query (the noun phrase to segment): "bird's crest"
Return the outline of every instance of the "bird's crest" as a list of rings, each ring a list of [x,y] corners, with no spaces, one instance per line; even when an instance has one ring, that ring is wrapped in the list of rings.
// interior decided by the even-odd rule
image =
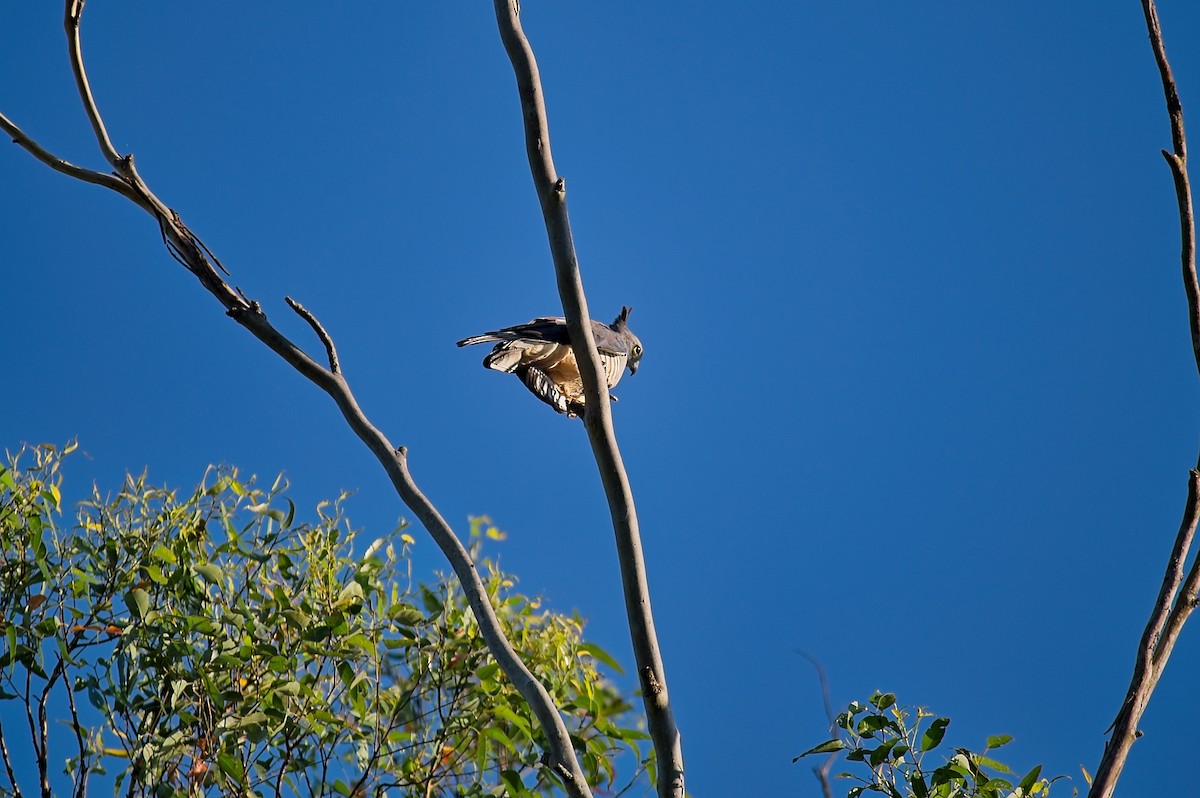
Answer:
[[[619,315],[610,326],[613,329],[617,331],[623,331],[628,329],[627,321],[632,308],[624,305]]]

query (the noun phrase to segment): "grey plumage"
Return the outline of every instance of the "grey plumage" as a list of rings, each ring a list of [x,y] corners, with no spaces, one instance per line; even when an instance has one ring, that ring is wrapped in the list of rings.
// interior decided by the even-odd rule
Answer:
[[[487,368],[517,375],[531,392],[558,412],[571,416],[581,416],[586,408],[582,380],[571,346],[565,319],[558,317],[539,317],[524,324],[476,335],[457,342],[459,347],[492,342],[497,343],[482,363]],[[631,374],[636,373],[643,354],[641,342],[627,325],[630,308],[624,306],[619,316],[609,325],[592,320],[592,330],[609,390],[619,382],[627,367]]]

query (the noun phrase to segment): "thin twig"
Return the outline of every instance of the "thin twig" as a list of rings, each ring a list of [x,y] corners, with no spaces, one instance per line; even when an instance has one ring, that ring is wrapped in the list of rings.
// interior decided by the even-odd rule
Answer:
[[[50,689],[54,683],[50,682],[39,697],[38,706],[38,715],[39,729],[42,742],[42,749],[43,755],[39,763],[39,768],[43,798],[51,798],[52,793],[48,775],[48,764],[50,743],[49,738],[49,728],[47,706]],[[53,673],[57,673],[57,667]]]
[[[123,159],[116,150],[109,136],[94,99],[83,63],[81,40],[80,36],[81,18],[86,0],[68,0],[65,6],[64,19],[64,28],[67,36],[69,55],[79,95],[102,153],[107,161],[120,172]]]
[[[52,685],[56,673],[61,677],[71,718],[71,725],[75,735],[79,756],[79,762],[73,794],[74,798],[86,798],[90,763],[85,738],[78,714],[70,677],[66,670],[67,662],[60,656],[51,679]],[[76,633],[66,647],[68,653],[76,650],[76,645],[82,634]],[[59,614],[60,628],[68,628],[65,609],[60,605]]]
[[[824,710],[831,730],[839,740],[842,735],[836,725],[832,706],[830,688],[825,670],[820,660],[814,656],[802,650],[797,649],[796,653],[808,660],[816,669],[822,696]],[[832,752],[821,766],[813,768],[814,774],[821,786],[824,798],[832,798],[832,789],[829,775],[838,756],[838,752]]]
[[[1194,563],[1180,593],[1184,568],[1200,517],[1200,471],[1194,470],[1189,474],[1188,495],[1183,518],[1169,557],[1162,585],[1138,647],[1134,671],[1126,697],[1111,727],[1111,733],[1089,791],[1089,798],[1108,798],[1112,795],[1133,744],[1140,735],[1138,725],[1186,620],[1196,606],[1196,595],[1200,582],[1200,560]],[[1182,275],[1189,308],[1189,325],[1195,362],[1200,371],[1200,283],[1197,279],[1195,226],[1187,162],[1186,137],[1178,91],[1166,54],[1161,28],[1153,0],[1142,0],[1145,21],[1161,79],[1172,132],[1174,152],[1162,151],[1173,176],[1180,218]]]
[[[25,715],[39,776],[39,783],[43,796],[48,790],[47,770],[48,762],[48,752],[44,737],[38,735],[37,726],[34,718],[32,696],[32,671],[26,666],[25,671],[22,701],[25,711]]]
[[[12,140],[40,161],[56,171],[76,179],[108,188],[121,194],[131,200],[141,204],[139,199],[126,183],[116,176],[77,166],[52,154],[30,137],[17,125],[4,115],[0,113],[0,127]]]
[[[659,777],[657,787],[660,798],[683,798],[685,784],[681,740],[669,700],[665,672],[655,630],[636,510],[629,481],[616,440],[607,388],[594,339],[567,210],[565,182],[556,172],[551,153],[548,120],[536,60],[521,25],[518,0],[493,0],[499,32],[515,74],[523,115],[527,156],[543,214],[570,339],[585,391],[587,411],[583,419],[608,500],[621,570],[627,615],[649,730],[657,756]]]
[[[331,337],[312,313],[290,297],[285,297],[285,302],[311,326],[318,338],[325,347],[330,371],[334,374],[341,374],[340,364],[335,345]]]

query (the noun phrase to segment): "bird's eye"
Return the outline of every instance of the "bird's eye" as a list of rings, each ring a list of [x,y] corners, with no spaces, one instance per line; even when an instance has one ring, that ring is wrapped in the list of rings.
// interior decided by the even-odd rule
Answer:
[[[639,345],[634,345],[632,351],[634,356],[640,356],[642,353],[642,347]]]

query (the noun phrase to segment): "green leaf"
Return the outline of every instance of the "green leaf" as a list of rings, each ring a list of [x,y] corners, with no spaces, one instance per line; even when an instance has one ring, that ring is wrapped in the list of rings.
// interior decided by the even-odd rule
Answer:
[[[329,637],[333,631],[327,623],[318,623],[308,628],[303,635],[303,639],[310,642],[319,642]]]
[[[527,789],[524,784],[519,773],[513,770],[503,770],[500,774],[501,780],[505,786],[508,794],[512,796],[521,796],[527,794]]]
[[[872,768],[877,768],[884,762],[889,760],[892,748],[899,742],[898,738],[889,741],[879,746],[870,753],[868,760]]]
[[[929,727],[922,736],[921,740],[920,751],[925,752],[931,751],[941,744],[947,727],[950,722],[950,718],[937,718],[931,723]]]
[[[976,764],[982,767],[987,767],[1003,773],[1012,773],[1011,769],[1006,765],[998,761],[982,755],[976,755],[972,758]]]
[[[973,773],[969,759],[963,753],[959,753],[952,757],[948,760],[945,767],[954,773],[966,778],[971,778]]]
[[[876,733],[886,728],[895,726],[889,719],[881,715],[868,715],[859,721],[857,728],[857,732],[861,737],[868,738],[874,737]]]
[[[532,736],[530,724],[528,720],[520,716],[507,706],[503,705],[498,705],[493,710],[493,714],[499,719],[504,720],[518,728],[527,737]]]
[[[618,662],[611,655],[598,645],[589,642],[585,642],[579,646],[579,651],[585,653],[589,654],[604,664],[618,674],[624,674],[624,670]]]
[[[159,543],[151,552],[151,556],[163,562],[171,564],[176,564],[177,560],[176,556],[172,550]]]
[[[241,783],[244,778],[244,770],[241,761],[231,754],[227,752],[219,752],[217,758],[217,763],[220,770],[236,782]]]
[[[207,581],[211,583],[218,583],[223,579],[224,574],[221,568],[213,563],[204,563],[191,566],[193,571],[201,576]]]
[[[1000,748],[1013,740],[1012,736],[1008,735],[996,735],[992,736],[989,736],[986,741],[986,750]]]
[[[804,757],[812,755],[831,753],[846,749],[846,744],[839,738],[834,738],[823,743],[793,758],[793,763]]]
[[[406,626],[415,626],[421,623],[425,618],[425,614],[410,604],[401,602],[393,605],[388,612],[389,617],[399,624]]]
[[[985,782],[976,788],[982,794],[1009,795],[1012,791],[1012,786],[1010,782],[1004,779],[998,777],[989,779]]]
[[[270,720],[267,715],[260,711],[254,711],[238,719],[234,725],[235,728],[242,728],[250,726],[261,725],[266,723]]]
[[[493,726],[489,726],[484,729],[484,735],[494,740],[500,744],[511,753],[516,754],[518,750],[516,745],[510,737],[497,727]]]
[[[1039,781],[1042,770],[1042,766],[1038,765],[1031,770],[1019,783],[1017,790],[1018,794],[1022,796],[1027,796],[1035,783]]]
[[[364,593],[361,585],[357,582],[352,580],[345,585],[340,592],[335,605],[336,607],[340,608],[360,605],[364,599]]]
[[[139,619],[143,618],[149,610],[150,604],[149,594],[143,589],[139,588],[135,588],[125,594],[125,602],[130,613]]]
[[[896,697],[894,693],[881,693],[877,691],[870,697],[870,703],[880,710],[885,710],[892,706],[896,703]]]

